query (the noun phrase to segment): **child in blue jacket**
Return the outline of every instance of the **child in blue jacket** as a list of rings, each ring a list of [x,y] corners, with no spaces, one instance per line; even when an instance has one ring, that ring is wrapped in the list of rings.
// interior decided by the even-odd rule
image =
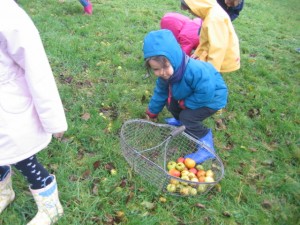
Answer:
[[[220,73],[209,63],[193,59],[187,56],[182,50],[172,32],[168,30],[163,29],[156,31],[152,31],[145,36],[143,50],[146,68],[157,76],[156,85],[154,92],[147,109],[146,114],[151,119],[155,119],[165,106],[177,120],[180,120],[183,125],[185,125],[187,133],[203,142],[214,151],[214,147],[212,131],[204,126],[203,121],[207,118],[212,115],[220,109],[224,108],[227,102],[227,87]],[[194,159],[198,164],[206,160],[215,157],[204,148],[200,148],[195,152],[187,155],[184,157]]]

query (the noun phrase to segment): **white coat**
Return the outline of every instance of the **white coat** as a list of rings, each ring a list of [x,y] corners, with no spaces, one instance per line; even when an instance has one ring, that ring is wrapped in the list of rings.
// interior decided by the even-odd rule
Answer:
[[[64,111],[51,68],[48,61],[39,33],[32,21],[25,11],[18,6],[13,0],[1,0],[0,15],[0,165],[6,165],[16,163],[33,155],[47,146],[51,140],[52,134],[62,132],[67,130],[67,124]]]

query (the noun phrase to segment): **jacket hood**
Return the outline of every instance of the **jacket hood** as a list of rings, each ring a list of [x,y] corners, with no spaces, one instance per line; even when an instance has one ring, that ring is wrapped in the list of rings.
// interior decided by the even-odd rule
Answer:
[[[161,30],[153,31],[149,32],[144,39],[143,47],[144,59],[155,56],[160,56],[158,55],[164,56],[169,60],[174,69],[174,71],[176,71],[180,68],[183,58],[183,52],[181,48],[173,34],[170,30],[162,29]]]
[[[216,0],[185,0],[186,5],[187,5],[194,14],[202,19],[204,19],[207,15],[209,11],[214,5],[218,4]]]

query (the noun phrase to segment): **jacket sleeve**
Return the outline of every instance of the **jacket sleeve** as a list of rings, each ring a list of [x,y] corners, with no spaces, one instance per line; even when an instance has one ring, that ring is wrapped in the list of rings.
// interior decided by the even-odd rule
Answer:
[[[7,35],[8,40],[7,45],[8,53],[19,67],[24,70],[25,77],[29,91],[32,97],[33,102],[42,125],[45,131],[51,133],[56,133],[68,130],[67,129],[67,124],[64,111],[52,71],[47,57],[38,31],[29,17],[19,29],[11,30]]]
[[[215,67],[217,71],[220,71],[222,63],[223,63],[228,45],[229,35],[229,31],[227,25],[227,24],[222,21],[213,21],[215,22],[211,22],[209,27],[207,27],[208,38],[209,46],[210,46],[207,53],[207,62],[209,62]]]
[[[168,85],[166,81],[162,81],[164,80],[162,78],[158,78],[156,81],[156,87],[155,87],[153,95],[148,105],[148,112],[150,112],[152,114],[158,114],[161,112],[167,101],[168,95]]]

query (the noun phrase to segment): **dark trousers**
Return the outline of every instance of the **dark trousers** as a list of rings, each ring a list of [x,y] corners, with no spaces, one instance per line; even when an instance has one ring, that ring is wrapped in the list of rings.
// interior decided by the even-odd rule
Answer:
[[[172,98],[170,105],[167,108],[173,116],[176,119],[181,121],[182,123],[186,128],[185,132],[197,139],[204,137],[208,132],[209,131],[207,127],[202,123],[205,119],[217,112],[217,110],[214,110],[207,107],[203,107],[196,109],[183,109],[179,107],[178,101],[177,101]]]

